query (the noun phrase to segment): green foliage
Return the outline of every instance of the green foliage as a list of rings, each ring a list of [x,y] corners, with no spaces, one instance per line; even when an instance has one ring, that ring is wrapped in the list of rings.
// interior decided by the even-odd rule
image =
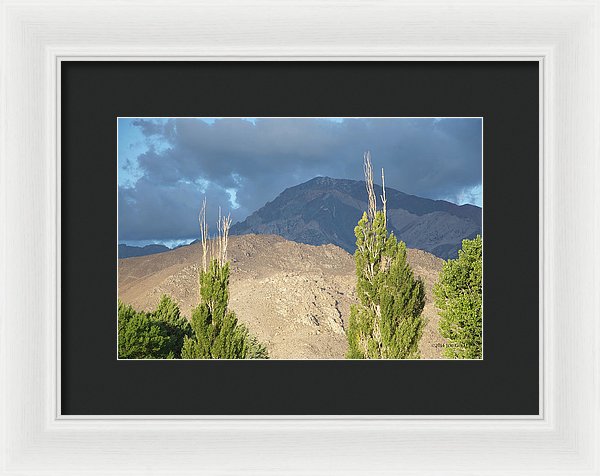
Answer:
[[[180,310],[176,303],[167,295],[163,295],[156,311],[152,312],[152,317],[159,323],[164,333],[169,337],[168,350],[169,354],[174,358],[181,358],[181,351],[185,337],[191,335],[192,331],[191,327],[188,321],[180,314]]]
[[[405,244],[387,232],[385,215],[383,211],[377,211],[371,222],[365,213],[355,229],[357,249],[355,253],[357,280],[357,292],[360,303],[352,306],[347,334],[349,347],[347,357],[352,359],[373,358],[419,358],[418,344],[424,323],[421,315],[424,305],[424,286],[422,281],[415,278],[407,262]]]
[[[220,267],[217,260],[213,260],[208,271],[200,274],[201,304],[192,311],[192,325],[180,314],[180,309],[172,299],[164,294],[155,312],[142,312],[120,302],[118,304],[118,347],[119,357],[132,359],[203,358],[268,358],[266,348],[250,335],[246,327],[238,322],[235,314],[227,309],[228,300],[229,264]]]
[[[444,355],[449,358],[463,358],[478,359],[482,358],[482,239],[479,234],[474,240],[463,240],[457,259],[448,260],[444,265],[438,282],[434,288],[435,302],[441,317],[439,326],[441,334],[449,341],[449,345],[444,349]]]
[[[192,312],[191,326],[193,331],[193,336],[184,338],[182,353],[182,358],[197,359],[233,359],[268,358],[266,348],[250,335],[246,327],[238,322],[234,312],[228,310],[229,294],[228,290],[230,270],[229,263],[220,264],[217,259],[211,259],[207,271],[201,271],[199,279],[201,302]]]
[[[159,359],[180,357],[184,338],[191,330],[186,320],[181,317],[177,306],[168,296],[163,296],[156,311],[149,313],[136,311],[132,307],[118,302],[118,352],[120,358],[139,359],[154,358]]]

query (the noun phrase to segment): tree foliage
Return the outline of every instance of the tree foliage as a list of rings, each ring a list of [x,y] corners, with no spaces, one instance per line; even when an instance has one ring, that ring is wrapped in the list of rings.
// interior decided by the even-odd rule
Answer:
[[[246,327],[238,322],[234,312],[228,309],[229,293],[228,289],[230,271],[229,262],[221,263],[217,258],[210,260],[206,271],[201,271],[199,279],[200,287],[200,303],[192,312],[191,326],[193,330],[193,336],[184,338],[182,353],[182,358],[199,359],[233,359],[268,358],[266,348],[250,335]]]
[[[449,260],[444,265],[438,282],[434,288],[435,302],[441,317],[439,326],[441,334],[450,342],[444,350],[444,355],[449,358],[470,359],[482,359],[482,237],[478,235],[474,240],[463,240],[461,249],[458,253],[458,258]]]
[[[385,225],[383,212],[377,212],[374,221],[370,224],[366,212],[356,228],[357,248],[355,255],[357,278],[357,292],[360,304],[352,306],[349,324],[347,332],[349,346],[347,358],[385,358],[394,359],[419,357],[418,346],[424,322],[421,315],[424,304],[424,287],[421,279],[415,279],[406,259],[406,246],[402,241],[398,241],[393,234],[388,234]]]
[[[425,298],[423,281],[415,278],[407,261],[406,245],[392,234],[388,233],[386,225],[385,190],[382,198],[383,210],[377,212],[371,172],[370,157],[365,155],[365,171],[369,201],[369,211],[364,213],[355,230],[357,248],[355,256],[359,304],[352,306],[347,334],[349,347],[346,357],[355,359],[368,358],[379,359],[419,358],[418,344],[424,323],[421,316]]]
[[[149,313],[135,310],[130,306],[118,302],[118,353],[120,358],[139,359],[153,358],[157,359],[172,358],[180,358],[184,337],[190,333],[191,329],[187,321],[181,316],[177,304],[168,297],[164,295],[155,311]]]
[[[187,319],[180,314],[180,310],[176,303],[168,295],[163,295],[157,309],[153,314],[154,319],[158,320],[161,324],[163,329],[169,337],[169,352],[173,354],[173,358],[181,358],[181,351],[185,337],[191,335],[192,331],[191,327]]]
[[[266,348],[250,335],[246,327],[238,322],[234,312],[228,309],[229,291],[230,264],[227,258],[228,237],[231,221],[229,216],[221,217],[220,209],[217,225],[218,234],[212,241],[208,241],[208,227],[206,223],[206,202],[204,201],[199,217],[202,252],[202,260],[199,275],[200,303],[192,312],[191,324],[194,335],[183,340],[182,358],[199,359],[235,359],[268,358]]]
[[[268,358],[267,350],[255,337],[251,336],[246,327],[238,322],[234,313],[228,309],[230,265],[227,256],[228,234],[231,221],[229,217],[219,218],[217,237],[209,242],[205,214],[206,203],[204,202],[199,218],[201,235],[202,259],[199,275],[200,304],[192,311],[191,324],[182,316],[176,303],[167,296],[163,296],[156,310],[150,313],[139,312],[119,301],[118,308],[118,341],[119,357],[135,359],[152,358],[223,359],[235,359]]]

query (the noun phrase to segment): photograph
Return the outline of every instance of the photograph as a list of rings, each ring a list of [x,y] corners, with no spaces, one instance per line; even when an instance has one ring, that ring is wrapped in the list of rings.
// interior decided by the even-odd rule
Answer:
[[[484,359],[483,250],[483,117],[117,117],[117,297],[115,317],[116,359],[268,359],[272,360],[413,359]]]

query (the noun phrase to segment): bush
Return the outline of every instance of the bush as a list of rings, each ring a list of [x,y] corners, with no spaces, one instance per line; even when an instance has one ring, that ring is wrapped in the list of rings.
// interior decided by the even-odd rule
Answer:
[[[167,350],[170,339],[163,330],[162,326],[148,313],[135,311],[131,306],[127,306],[119,301],[118,308],[118,353],[120,358],[138,359],[151,358],[166,358],[169,354]]]
[[[449,260],[444,264],[438,283],[434,286],[435,302],[441,317],[439,328],[442,336],[449,340],[449,344],[444,350],[444,355],[449,358],[468,359],[482,359],[482,239],[479,234],[474,240],[463,240],[462,247],[458,254],[458,258]]]
[[[169,296],[163,295],[156,311],[152,313],[153,318],[159,322],[164,332],[169,338],[168,351],[173,354],[173,358],[180,358],[184,340],[184,337],[192,334],[191,326],[185,317],[181,316],[179,307]]]
[[[134,310],[131,306],[126,305],[119,301],[118,306],[118,352],[119,358],[138,359],[144,359],[153,358],[157,359],[174,358],[180,358],[184,337],[191,333],[191,329],[185,318],[181,317],[179,309],[176,304],[167,296],[163,296],[156,311],[149,313]]]

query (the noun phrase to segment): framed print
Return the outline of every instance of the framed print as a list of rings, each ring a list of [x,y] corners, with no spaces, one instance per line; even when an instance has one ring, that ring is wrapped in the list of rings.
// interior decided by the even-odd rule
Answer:
[[[599,474],[598,269],[600,265],[597,183],[599,178],[598,2],[452,3],[314,2],[123,4],[7,2],[2,3],[2,159],[0,163],[2,347],[2,474],[128,473],[275,474],[540,474]]]
[[[61,64],[62,231],[61,410],[64,414],[387,415],[501,415],[540,416],[538,202],[539,63],[535,62],[170,62],[71,62]],[[516,227],[521,245],[510,253],[520,265],[521,287],[513,287],[514,263],[504,257]],[[171,245],[175,250],[119,259],[117,245],[126,252]],[[507,198],[500,183],[509,183],[523,192],[518,205]],[[439,386],[457,389],[439,401],[426,399]],[[98,293],[112,298],[96,302],[98,312],[79,312]],[[487,306],[510,292],[518,313],[503,305]],[[158,86],[174,92],[140,106]],[[80,269],[95,269],[94,289],[81,279]],[[363,84],[372,85],[348,104],[349,93]],[[253,397],[237,398],[244,387],[252,387]],[[380,389],[376,404],[367,396],[375,388]],[[245,99],[231,102],[232,89]],[[84,94],[93,83],[94,96]],[[415,382],[402,390],[403,381]]]

